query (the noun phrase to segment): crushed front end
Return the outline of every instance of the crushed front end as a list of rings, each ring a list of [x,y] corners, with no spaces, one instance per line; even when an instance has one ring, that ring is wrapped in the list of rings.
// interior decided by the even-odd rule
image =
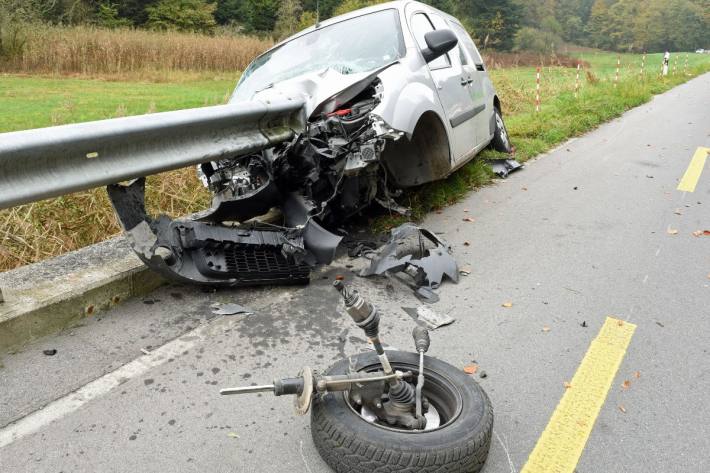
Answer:
[[[342,237],[328,230],[375,201],[395,207],[392,192],[387,186],[386,170],[380,165],[380,155],[389,141],[398,139],[404,134],[393,129],[373,112],[381,99],[382,93],[380,81],[376,78],[350,99],[326,108],[308,121],[303,132],[291,139],[257,153],[204,163],[198,166],[198,176],[213,195],[211,208],[189,217],[173,220],[164,215],[154,219],[147,215],[144,203],[145,180],[108,186],[109,195],[133,248],[146,265],[170,279],[190,283],[234,286],[307,283],[312,265],[331,263]]]

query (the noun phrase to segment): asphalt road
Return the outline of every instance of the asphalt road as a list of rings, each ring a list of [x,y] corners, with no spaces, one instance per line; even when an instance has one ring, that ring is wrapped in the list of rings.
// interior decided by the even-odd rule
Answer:
[[[427,218],[423,225],[441,233],[453,246],[461,266],[472,271],[457,284],[443,284],[435,310],[455,316],[455,324],[433,331],[431,354],[460,367],[475,360],[488,377],[475,376],[489,394],[495,409],[494,438],[485,473],[507,473],[521,470],[591,343],[609,314],[638,326],[579,462],[576,472],[705,472],[710,470],[710,358],[707,334],[710,330],[710,237],[694,237],[691,232],[710,228],[710,169],[706,168],[694,193],[675,190],[697,147],[710,145],[710,74],[706,74],[543,156],[502,182],[469,195],[464,201]],[[220,397],[217,389],[295,374],[304,364],[323,369],[335,359],[364,349],[363,334],[336,310],[337,295],[329,283],[336,274],[344,274],[382,309],[384,341],[409,350],[412,321],[400,308],[418,304],[409,292],[382,279],[366,280],[351,275],[364,261],[344,258],[314,274],[311,286],[204,292],[193,288],[165,287],[148,300],[131,301],[98,319],[5,357],[0,372],[0,457],[1,472],[155,472],[162,471],[329,472],[312,445],[308,417],[294,417],[290,399],[265,396]],[[215,317],[208,307],[215,301],[247,304],[256,314]],[[50,347],[58,350],[54,357],[41,354]],[[141,347],[154,352],[143,356]]]

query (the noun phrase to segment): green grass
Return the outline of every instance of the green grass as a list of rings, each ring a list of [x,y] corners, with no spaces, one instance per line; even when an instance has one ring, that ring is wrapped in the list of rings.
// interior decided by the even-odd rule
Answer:
[[[0,132],[4,132],[117,117],[122,116],[164,111],[223,103],[232,91],[236,80],[221,78],[210,80],[202,78],[196,81],[173,83],[127,82],[9,75],[0,75]]]

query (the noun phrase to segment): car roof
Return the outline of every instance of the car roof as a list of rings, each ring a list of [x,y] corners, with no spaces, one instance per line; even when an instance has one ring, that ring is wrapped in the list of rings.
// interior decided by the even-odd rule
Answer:
[[[330,18],[297,33],[281,41],[262,54],[264,54],[279,47],[284,44],[313,31],[330,25],[375,12],[391,9],[396,9],[403,12],[408,5],[417,5],[429,10],[434,11],[445,17],[458,23],[459,21],[454,17],[431,6],[423,3],[411,0],[398,0],[378,4],[360,9]]]

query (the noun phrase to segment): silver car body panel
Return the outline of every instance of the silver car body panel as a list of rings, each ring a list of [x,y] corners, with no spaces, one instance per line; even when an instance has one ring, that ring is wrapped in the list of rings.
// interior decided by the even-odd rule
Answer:
[[[455,17],[423,3],[405,0],[385,3],[362,9],[321,22],[317,28],[322,28],[379,11],[391,9],[397,10],[404,39],[406,54],[394,64],[377,73],[384,90],[382,100],[373,111],[394,129],[403,131],[410,140],[420,118],[427,112],[435,113],[446,129],[449,145],[450,173],[463,165],[489,144],[494,135],[492,127],[495,90],[476,49],[476,59],[460,44],[448,54],[451,66],[432,70],[423,58],[413,32],[411,22],[414,15],[423,13],[432,18],[436,29],[447,27],[453,30],[461,40],[462,25]],[[230,101],[235,102],[250,99],[268,100],[273,97],[302,95],[306,103],[306,112],[308,116],[324,101],[353,84],[367,77],[370,73],[344,75],[330,69],[314,73],[310,73],[277,83],[272,86],[249,97],[240,96],[238,86]],[[315,25],[298,33],[276,45],[264,54],[315,30]],[[469,62],[466,66],[460,63],[459,47]],[[471,81],[465,86],[460,85],[462,80]],[[473,45],[473,41],[468,36],[467,40]]]

